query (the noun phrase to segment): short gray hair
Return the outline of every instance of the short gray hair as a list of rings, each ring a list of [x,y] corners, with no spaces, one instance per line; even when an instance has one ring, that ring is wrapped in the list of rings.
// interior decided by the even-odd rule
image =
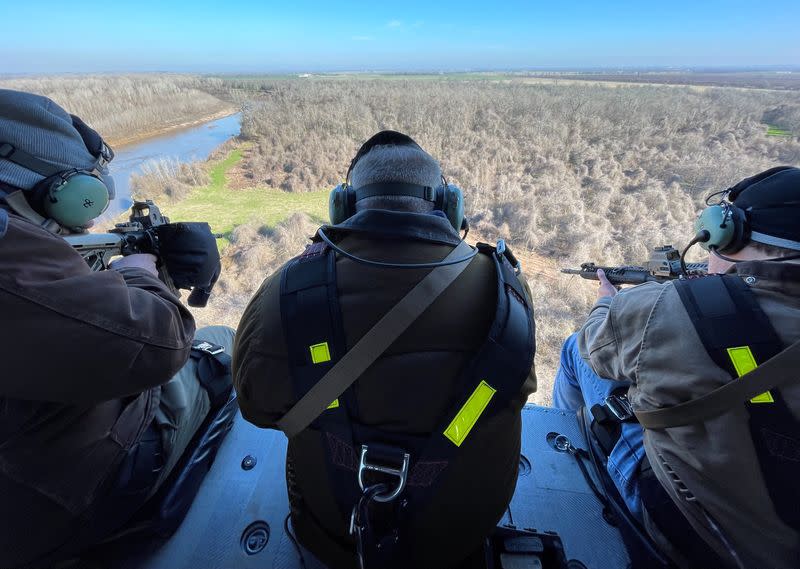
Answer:
[[[355,189],[371,184],[387,182],[402,182],[437,188],[441,183],[441,169],[439,163],[417,145],[401,145],[391,144],[375,146],[356,163],[351,173],[351,184]],[[366,198],[356,203],[356,212],[368,209],[384,209],[425,213],[433,210],[433,203],[420,198],[388,195]]]

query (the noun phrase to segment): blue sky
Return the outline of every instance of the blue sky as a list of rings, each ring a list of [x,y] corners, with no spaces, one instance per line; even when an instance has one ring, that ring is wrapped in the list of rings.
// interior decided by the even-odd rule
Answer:
[[[505,2],[447,1],[358,2],[342,0],[336,2],[228,0],[95,1],[73,0],[0,0],[0,73],[29,73],[106,71],[154,71],[260,72],[342,70],[432,70],[505,69],[617,66],[711,66],[800,65],[800,1],[678,0],[667,2],[599,2],[540,0]]]

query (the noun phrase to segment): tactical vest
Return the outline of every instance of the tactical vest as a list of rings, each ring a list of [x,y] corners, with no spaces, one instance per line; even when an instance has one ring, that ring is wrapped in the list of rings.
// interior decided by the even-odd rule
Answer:
[[[408,523],[419,509],[450,477],[469,476],[469,472],[455,472],[448,468],[461,449],[470,444],[470,434],[481,430],[489,418],[506,407],[519,392],[531,369],[535,350],[533,312],[528,298],[517,276],[510,251],[479,244],[480,254],[493,258],[497,282],[497,304],[494,318],[485,341],[461,373],[449,409],[433,432],[420,435],[379,430],[363,423],[352,386],[334,400],[309,428],[321,432],[328,473],[320,476],[320,482],[329,486],[343,517],[351,517],[351,533],[361,530],[363,539],[355,540],[370,550],[358,552],[375,567],[400,567],[405,565],[410,545],[407,538]],[[338,362],[347,350],[338,298],[335,252],[318,242],[285,267],[281,276],[280,310],[288,350],[289,368],[295,396],[297,401]],[[359,521],[357,504],[370,492],[381,498],[369,507],[369,519]]]

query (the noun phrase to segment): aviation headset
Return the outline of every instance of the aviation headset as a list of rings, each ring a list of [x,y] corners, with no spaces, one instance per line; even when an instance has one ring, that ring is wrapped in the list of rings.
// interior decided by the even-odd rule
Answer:
[[[85,146],[96,160],[91,169],[72,168],[64,170],[38,158],[6,142],[0,142],[0,157],[38,174],[45,178],[29,190],[25,190],[27,200],[31,207],[65,227],[72,228],[82,227],[105,211],[114,195],[113,183],[108,185],[101,178],[107,165],[114,157],[113,150],[103,141],[102,137],[75,115],[71,115],[72,124],[81,137]]]
[[[356,211],[356,202],[370,197],[396,195],[420,198],[434,203],[434,210],[442,211],[456,231],[465,230],[464,239],[470,229],[464,213],[463,195],[460,189],[453,185],[449,185],[443,175],[441,185],[435,188],[407,183],[380,183],[370,184],[354,189],[350,183],[350,175],[357,162],[375,146],[390,144],[419,146],[411,137],[395,131],[381,131],[365,142],[352,160],[347,172],[345,183],[337,186],[329,193],[329,215],[331,224],[338,225],[354,215]],[[478,254],[478,249],[474,248],[466,256],[449,261],[417,263],[392,263],[361,258],[346,251],[337,245],[329,238],[321,227],[316,234],[336,252],[361,264],[375,267],[401,269],[415,269],[434,268],[462,263],[470,260]]]
[[[356,214],[356,203],[366,198],[378,196],[406,196],[419,198],[433,203],[435,210],[442,211],[456,231],[464,230],[468,226],[464,213],[464,202],[462,192],[458,187],[448,184],[443,175],[441,185],[434,187],[405,183],[389,183],[383,182],[371,184],[354,189],[350,183],[350,176],[357,162],[375,146],[390,144],[419,146],[413,139],[406,135],[395,131],[382,131],[372,137],[363,144],[351,162],[346,175],[345,183],[336,186],[329,194],[329,215],[331,223],[336,226]]]
[[[731,188],[710,195],[706,200],[707,207],[700,215],[695,223],[696,236],[692,243],[698,243],[705,249],[716,253],[731,254],[736,253],[752,241],[768,244],[790,249],[800,250],[800,242],[781,238],[758,232],[752,230],[749,218],[749,212],[758,211],[758,207],[743,209],[735,205],[734,201],[744,190],[780,172],[795,169],[786,165],[769,169],[755,176],[743,180]],[[719,203],[711,205],[711,200],[721,195]]]

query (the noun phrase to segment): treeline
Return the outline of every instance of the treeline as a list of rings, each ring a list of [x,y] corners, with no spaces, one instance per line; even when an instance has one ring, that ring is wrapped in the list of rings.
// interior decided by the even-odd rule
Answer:
[[[644,257],[650,244],[682,241],[705,193],[724,188],[745,176],[774,165],[800,163],[800,93],[642,86],[530,85],[519,83],[299,79],[248,84],[265,96],[244,105],[242,136],[254,142],[244,167],[253,186],[264,185],[302,192],[332,186],[339,182],[359,144],[379,129],[392,128],[408,133],[441,162],[448,179],[464,189],[473,224],[485,235],[496,235],[543,254],[564,257],[627,259]],[[767,124],[779,123],[795,134],[791,137],[767,137]]]
[[[124,142],[162,130],[195,121],[232,108],[231,104],[209,93],[222,86],[223,81],[186,75],[158,74],[143,74],[139,75],[85,75],[13,79],[0,81],[0,87],[37,93],[51,98],[71,113],[78,115],[112,143]]]

